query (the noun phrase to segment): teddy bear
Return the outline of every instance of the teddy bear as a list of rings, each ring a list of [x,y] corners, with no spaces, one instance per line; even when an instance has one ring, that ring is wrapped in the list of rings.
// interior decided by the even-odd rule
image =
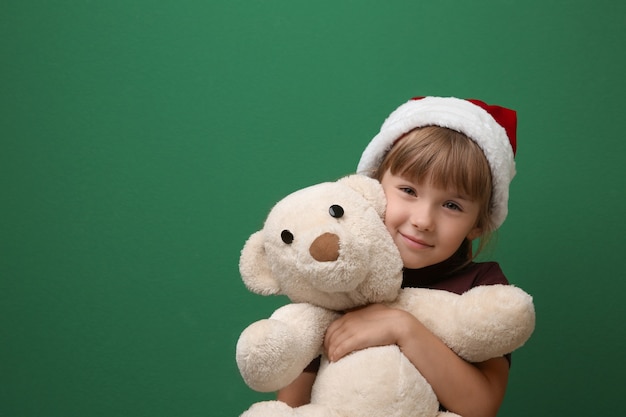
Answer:
[[[298,190],[279,201],[270,211],[262,229],[252,234],[242,248],[239,266],[243,282],[250,291],[263,295],[286,295],[290,302],[276,310],[270,317],[250,324],[240,335],[236,348],[236,359],[241,375],[249,387],[260,392],[277,391],[292,382],[312,360],[322,355],[321,364],[312,390],[311,403],[294,409],[279,401],[263,401],[252,405],[241,417],[430,417],[457,416],[448,412],[440,412],[437,397],[428,383],[396,345],[373,347],[353,352],[336,362],[329,362],[323,354],[322,344],[327,327],[346,310],[372,303],[381,303],[410,312],[461,357],[474,363],[509,353],[523,345],[534,331],[535,317],[532,297],[518,287],[507,285],[478,286],[461,295],[439,290],[412,288],[401,289],[403,262],[383,222],[386,203],[385,195],[379,182],[363,175],[354,174],[331,182],[321,183]]]

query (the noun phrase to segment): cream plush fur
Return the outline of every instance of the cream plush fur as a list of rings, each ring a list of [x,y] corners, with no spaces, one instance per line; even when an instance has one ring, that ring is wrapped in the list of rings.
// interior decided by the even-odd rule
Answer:
[[[524,344],[534,329],[535,317],[532,298],[518,287],[499,285],[477,287],[460,296],[449,292],[425,289],[400,289],[402,277],[402,260],[384,224],[385,197],[379,182],[362,175],[352,175],[335,182],[322,183],[294,192],[276,204],[267,217],[264,227],[249,238],[241,252],[240,269],[244,282],[251,291],[265,295],[286,294],[292,302],[276,310],[270,318],[254,322],[242,332],[237,344],[236,358],[242,377],[252,389],[264,392],[276,391],[292,382],[312,360],[321,354],[324,335],[329,324],[340,315],[340,311],[370,303],[382,303],[411,312],[465,360],[476,362],[507,354]],[[439,417],[456,415],[438,412],[439,403],[429,384],[395,345],[369,348],[352,353],[331,364],[324,357],[313,388],[311,404],[293,409],[280,401],[267,401],[254,404],[241,417]]]

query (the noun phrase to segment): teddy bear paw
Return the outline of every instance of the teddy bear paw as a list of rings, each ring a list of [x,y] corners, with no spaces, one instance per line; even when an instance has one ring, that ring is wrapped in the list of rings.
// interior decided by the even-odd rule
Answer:
[[[286,404],[280,401],[266,401],[253,404],[247,411],[243,413],[240,417],[340,417],[340,415],[334,410],[319,404],[309,404],[296,408],[292,408]]]
[[[282,388],[292,381],[301,371],[305,365],[299,366],[297,360],[298,346],[290,342],[296,339],[294,330],[284,323],[273,319],[264,319],[251,324],[241,335],[238,342],[236,359],[241,373],[248,385],[259,392],[270,392]]]
[[[246,411],[239,417],[288,417],[295,416],[293,408],[284,403],[280,401],[265,401],[263,402],[255,403]]]

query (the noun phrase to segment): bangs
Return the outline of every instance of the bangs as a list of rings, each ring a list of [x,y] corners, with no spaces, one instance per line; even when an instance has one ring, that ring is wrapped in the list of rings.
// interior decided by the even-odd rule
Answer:
[[[458,132],[448,129],[435,126],[430,126],[412,130],[397,141],[388,154],[380,167],[379,177],[389,169],[393,175],[399,175],[417,183],[428,182],[439,188],[454,191],[469,199],[480,202],[485,202],[488,206],[492,188],[490,171],[488,163],[481,149],[475,142]]]

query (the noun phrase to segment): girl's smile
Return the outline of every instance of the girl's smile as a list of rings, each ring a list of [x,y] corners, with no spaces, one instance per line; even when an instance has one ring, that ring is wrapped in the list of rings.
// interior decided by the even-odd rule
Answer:
[[[417,250],[422,249],[426,249],[431,248],[434,246],[427,243],[423,240],[418,238],[413,237],[409,235],[399,232],[399,233],[406,241],[407,245],[412,246]]]

